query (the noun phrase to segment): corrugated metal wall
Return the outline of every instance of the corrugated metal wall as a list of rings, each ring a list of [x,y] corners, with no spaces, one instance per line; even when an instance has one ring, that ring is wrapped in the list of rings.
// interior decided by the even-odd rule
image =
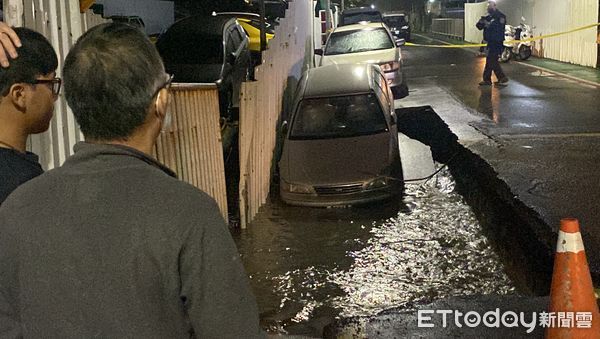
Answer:
[[[27,27],[35,30],[45,35],[53,45],[58,55],[59,65],[57,72],[59,77],[61,76],[63,60],[74,43],[87,29],[106,21],[102,18],[89,12],[80,14],[79,0],[4,0],[4,8],[10,8],[10,14],[5,19],[10,25]],[[55,105],[55,114],[48,132],[32,136],[29,144],[30,150],[40,156],[40,162],[45,169],[50,169],[61,165],[70,154],[75,143],[82,140],[82,136],[71,112],[67,105],[62,92]]]
[[[289,8],[285,18],[281,20],[281,24],[276,28],[275,37],[269,44],[269,50],[264,53],[263,57],[264,63],[256,69],[256,77],[258,81],[244,83],[242,87],[242,98],[240,110],[240,209],[241,225],[244,229],[252,220],[258,212],[259,208],[266,202],[269,192],[275,148],[277,124],[282,111],[283,97],[287,87],[291,84],[290,79],[299,80],[302,72],[311,61],[310,54],[306,50],[312,50],[313,43],[312,39],[313,11],[310,1],[298,0],[289,3]]]
[[[228,218],[225,174],[219,117],[219,101],[217,87],[213,84],[173,84],[171,106],[172,124],[166,131],[162,131],[157,141],[155,152],[158,160],[177,173],[179,179],[189,183],[205,192],[215,199],[225,220]]]
[[[598,22],[599,0],[536,0],[534,4],[532,24],[536,26],[534,30],[535,36],[564,31]],[[596,42],[597,30],[593,28],[563,36],[546,39],[535,43],[534,51],[539,56],[581,65],[595,67],[597,63],[598,49]]]
[[[507,17],[507,22],[512,25],[518,25],[525,17],[525,22],[534,27],[534,35],[538,36],[566,31],[598,22],[599,0],[512,0],[498,2],[498,7]],[[598,59],[598,48],[596,42],[597,30],[593,28],[562,36],[545,39],[534,43],[534,54],[538,56],[581,65],[595,67]]]
[[[476,43],[480,43],[483,39],[483,31],[478,30],[475,26],[482,16],[487,14],[487,1],[482,3],[465,3],[465,16],[464,21],[465,29],[464,27],[465,35],[464,40],[468,42]]]

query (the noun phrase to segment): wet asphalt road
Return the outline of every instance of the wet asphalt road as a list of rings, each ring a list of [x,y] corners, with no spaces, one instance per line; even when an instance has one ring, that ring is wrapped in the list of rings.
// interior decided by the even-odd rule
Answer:
[[[600,86],[593,86],[526,66],[527,62],[502,64],[503,69],[511,80],[506,88],[478,87],[485,60],[475,56],[476,49],[429,49],[405,46],[403,50],[405,70],[413,92],[408,98],[408,106],[432,105],[461,140],[472,151],[493,167],[499,178],[506,183],[515,199],[523,203],[531,212],[533,218],[539,221],[532,231],[537,238],[523,238],[523,242],[540,243],[539,251],[549,253],[545,266],[551,268],[558,226],[561,218],[574,217],[580,219],[583,239],[595,285],[600,285],[600,209],[596,206],[600,198],[598,166],[600,139]],[[440,44],[421,35],[416,42]],[[548,282],[552,273],[545,268]],[[434,98],[433,93],[446,97]]]
[[[477,49],[467,49],[427,48],[406,46],[402,48],[405,69],[409,85],[417,86],[424,81],[433,82],[442,87],[449,89],[454,96],[472,110],[488,118],[490,122],[478,126],[489,134],[528,134],[583,133],[600,132],[600,88],[579,83],[528,67],[516,62],[502,64],[503,69],[510,79],[509,85],[505,88],[476,86],[482,79],[482,74],[486,58],[476,56]],[[437,41],[432,41],[428,37],[414,35],[414,42],[424,44],[441,44]]]

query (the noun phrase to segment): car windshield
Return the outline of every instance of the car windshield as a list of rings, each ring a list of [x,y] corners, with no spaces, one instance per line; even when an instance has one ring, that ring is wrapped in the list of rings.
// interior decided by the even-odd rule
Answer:
[[[407,25],[407,23],[405,19],[405,16],[391,16],[387,17],[384,17],[384,20],[386,24],[390,27],[401,27]]]
[[[343,17],[343,24],[346,25],[355,24],[363,21],[372,22],[382,22],[381,17],[379,13],[373,12],[364,12],[366,13],[345,14]]]
[[[222,37],[216,35],[210,36],[195,34],[173,34],[169,35],[167,31],[167,33],[157,46],[164,61],[171,64],[223,64],[223,42]]]
[[[380,28],[376,29],[365,29],[350,31],[333,32],[328,40],[324,55],[330,55],[356,53],[368,51],[394,48],[394,45],[387,32],[384,28]]]
[[[381,133],[388,130],[385,118],[375,94],[365,94],[361,95],[308,99],[302,100],[299,106],[291,128],[290,139],[300,140],[307,139],[323,139],[351,137]]]

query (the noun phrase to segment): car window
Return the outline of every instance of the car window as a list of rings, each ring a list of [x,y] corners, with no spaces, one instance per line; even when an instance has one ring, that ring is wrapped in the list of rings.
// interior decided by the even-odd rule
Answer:
[[[214,35],[212,36],[196,34],[181,33],[171,34],[168,31],[159,41],[157,44],[158,49],[165,63],[176,64],[223,64],[223,44],[222,37]]]
[[[229,30],[227,31],[229,32],[228,34],[230,38],[228,40],[228,44],[230,40],[233,44],[233,50],[234,52],[237,51],[237,50],[241,44],[242,39],[237,31],[237,27],[235,26],[234,26]]]
[[[242,27],[238,25],[236,25],[236,28],[234,34],[236,34],[237,35],[239,40],[240,40],[240,43],[243,42],[247,35],[246,34]]]
[[[234,53],[237,51],[237,47],[232,36],[232,34],[228,34],[228,37],[226,43],[226,51],[227,55]]]
[[[388,26],[393,27],[401,27],[407,25],[407,23],[404,16],[390,16],[388,17],[384,17],[384,21]]]
[[[347,14],[343,15],[343,24],[346,25],[354,24],[358,23],[362,21],[373,22],[381,22],[381,15],[378,13],[371,12],[369,13],[363,13]]]
[[[374,50],[389,49],[395,47],[386,29],[382,28],[378,28],[376,29],[367,29],[348,31],[341,31],[332,33],[327,43],[324,55],[332,55],[354,53],[369,51]]]
[[[300,140],[305,139],[321,139],[351,137],[381,133],[388,130],[387,124],[376,95],[373,93],[369,94],[301,100],[299,105],[291,128],[290,139]]]

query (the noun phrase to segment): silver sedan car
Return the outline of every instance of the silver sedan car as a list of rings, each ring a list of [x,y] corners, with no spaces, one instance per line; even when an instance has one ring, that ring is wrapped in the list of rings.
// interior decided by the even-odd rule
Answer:
[[[321,55],[320,66],[335,64],[369,63],[379,65],[383,71],[388,82],[391,87],[395,99],[400,99],[408,96],[408,91],[402,67],[402,55],[399,46],[405,43],[403,39],[395,40],[388,28],[384,23],[371,23],[363,22],[363,23],[339,27],[332,32],[327,41],[324,50],[317,50],[316,53]]]
[[[289,120],[283,123],[282,130],[285,134],[282,155],[279,165],[280,175],[280,195],[285,202],[292,205],[315,206],[351,205],[385,199],[402,192],[403,184],[394,104],[390,88],[384,74],[379,66],[368,64],[345,64],[320,67],[306,71],[300,82],[298,92]]]

